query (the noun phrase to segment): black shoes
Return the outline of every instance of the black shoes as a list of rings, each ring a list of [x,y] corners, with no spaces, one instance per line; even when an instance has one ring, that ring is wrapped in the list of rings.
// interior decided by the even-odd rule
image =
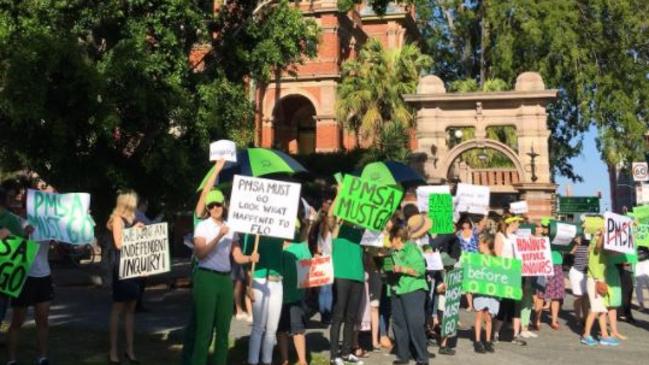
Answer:
[[[485,350],[490,353],[494,353],[495,351],[495,349],[492,342],[486,342],[484,345]]]
[[[437,352],[441,355],[445,355],[452,356],[456,354],[456,351],[453,349],[447,346],[443,347],[440,347],[439,351]]]

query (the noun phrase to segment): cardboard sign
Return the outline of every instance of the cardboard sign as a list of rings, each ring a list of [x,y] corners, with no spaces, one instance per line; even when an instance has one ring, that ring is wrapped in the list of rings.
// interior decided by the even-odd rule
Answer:
[[[429,202],[428,215],[432,221],[431,233],[446,234],[455,232],[455,226],[453,222],[453,209],[452,196],[449,194],[440,194],[434,193],[429,195]]]
[[[457,332],[457,324],[459,320],[459,315],[462,292],[462,276],[463,274],[462,269],[456,269],[447,273],[444,281],[446,285],[445,304],[444,312],[442,321],[441,334],[442,337],[455,336]]]
[[[94,221],[89,214],[90,200],[90,194],[82,193],[58,194],[29,189],[27,195],[27,214],[29,223],[35,228],[31,238],[36,241],[44,241],[53,240],[73,244],[87,244],[94,241]]]
[[[633,162],[632,165],[632,172],[633,178],[635,182],[644,182],[649,181],[649,171],[647,162]]]
[[[585,217],[584,224],[584,232],[588,234],[594,234],[599,230],[603,231],[604,227],[604,219],[601,217]]]
[[[428,211],[429,207],[429,196],[432,194],[450,194],[450,189],[448,185],[438,185],[434,186],[430,185],[428,186],[421,186],[417,187],[416,191],[417,199],[417,205],[420,212],[424,212]]]
[[[466,292],[519,300],[522,298],[521,275],[521,271],[522,267],[521,260],[505,258],[465,252],[461,255],[463,271],[463,288]]]
[[[345,175],[344,178],[342,188],[335,201],[334,215],[346,221],[374,231],[382,231],[388,221],[399,205],[403,196],[403,192],[394,186],[382,185],[350,175]]]
[[[522,269],[521,274],[523,277],[530,276],[553,276],[554,274],[549,239],[546,237],[522,236],[517,236],[514,248],[515,256],[522,260]]]
[[[516,201],[518,202],[514,202],[510,203],[510,212],[514,214],[525,214],[529,212],[527,201]]]
[[[487,215],[489,210],[490,202],[490,191],[488,186],[484,186],[461,183],[459,183],[457,187],[457,191],[456,195],[457,201],[455,210],[458,212],[466,212],[476,214]]]
[[[377,247],[381,248],[385,246],[384,241],[385,236],[382,231],[377,232],[366,229],[361,239],[360,244],[364,246]]]
[[[39,247],[39,243],[15,236],[9,236],[0,241],[0,293],[16,298],[20,295],[30,269],[36,257]]]
[[[296,263],[297,267],[297,284],[299,289],[318,287],[332,284],[334,280],[333,271],[333,264],[330,256],[324,256],[305,260],[301,260]]]
[[[210,161],[216,161],[222,159],[225,161],[237,162],[236,149],[236,145],[233,141],[227,140],[220,140],[210,144]]]
[[[649,224],[638,224],[633,226],[633,238],[636,245],[637,246],[649,247]]]
[[[564,246],[568,246],[573,240],[577,234],[577,226],[575,225],[558,222],[556,222],[556,232],[552,240],[552,245]]]
[[[141,228],[134,227],[123,230],[123,238],[122,247],[120,251],[119,278],[124,279],[147,276],[168,272],[170,271],[170,256],[167,223],[159,223],[157,224],[147,225]]]
[[[631,253],[635,252],[635,248],[633,240],[632,230],[633,220],[628,217],[609,212],[604,213],[605,224],[604,235],[604,249],[622,253]]]
[[[301,188],[300,184],[245,176],[235,175],[233,182],[230,203],[230,211],[228,217],[228,225],[233,231],[243,233],[288,239],[293,240],[295,233],[295,227]]]
[[[424,252],[424,257],[426,261],[426,266],[427,270],[432,271],[436,271],[443,270],[443,264],[440,253],[438,252]]]

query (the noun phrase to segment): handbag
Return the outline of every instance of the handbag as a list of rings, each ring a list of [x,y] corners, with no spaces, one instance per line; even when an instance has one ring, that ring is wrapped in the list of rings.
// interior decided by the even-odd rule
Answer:
[[[596,284],[596,293],[603,297],[607,295],[608,293],[608,285],[603,281],[597,281]]]

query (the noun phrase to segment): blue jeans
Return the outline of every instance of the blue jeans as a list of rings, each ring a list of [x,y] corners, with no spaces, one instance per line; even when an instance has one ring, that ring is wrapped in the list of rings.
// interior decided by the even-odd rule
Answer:
[[[318,301],[319,307],[319,311],[321,314],[328,313],[332,313],[333,299],[333,284],[322,286],[319,289],[319,296]]]

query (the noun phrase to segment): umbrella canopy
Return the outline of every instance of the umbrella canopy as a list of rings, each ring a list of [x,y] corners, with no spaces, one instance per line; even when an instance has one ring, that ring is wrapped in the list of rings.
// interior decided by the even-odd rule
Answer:
[[[237,163],[228,163],[219,176],[219,183],[232,180],[234,175],[252,176],[256,177],[279,173],[294,174],[307,171],[300,163],[285,153],[277,150],[262,148],[248,148],[237,152]],[[202,190],[208,178],[214,172],[214,165],[202,179],[197,191]]]
[[[399,185],[416,184],[418,183],[425,184],[426,180],[416,171],[410,167],[402,163],[393,161],[386,161],[384,162],[374,162],[369,164],[364,167],[361,174],[361,178],[374,181],[384,185]]]

